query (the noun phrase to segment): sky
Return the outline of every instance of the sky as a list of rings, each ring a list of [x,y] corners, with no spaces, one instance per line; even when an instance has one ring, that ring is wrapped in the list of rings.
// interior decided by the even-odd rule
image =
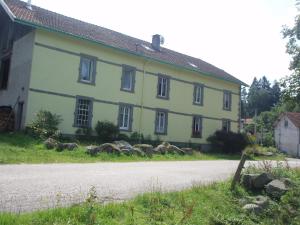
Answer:
[[[294,0],[206,0],[150,0],[86,0],[82,1],[76,0],[32,0],[32,4],[78,19],[91,23],[151,42],[152,35],[160,33],[165,39],[164,47],[199,58],[222,69],[250,85],[255,76],[259,78],[265,76],[272,82],[290,74],[289,67],[289,55],[285,53],[286,40],[282,39],[281,29],[283,25],[293,26],[297,11]]]

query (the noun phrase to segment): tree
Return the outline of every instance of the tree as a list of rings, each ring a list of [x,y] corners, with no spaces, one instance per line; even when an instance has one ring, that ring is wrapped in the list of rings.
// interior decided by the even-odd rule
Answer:
[[[243,86],[241,89],[241,116],[242,118],[246,118],[248,116],[247,109],[247,92],[246,87]]]
[[[283,38],[288,40],[286,46],[286,51],[291,57],[290,67],[289,68],[293,71],[291,75],[287,76],[281,80],[281,86],[283,87],[282,96],[283,103],[288,105],[289,111],[299,111],[300,107],[300,50],[299,41],[297,35],[299,31],[300,23],[300,16],[295,17],[295,23],[294,27],[290,28],[291,27],[284,26],[283,31],[282,29]]]
[[[281,91],[279,82],[278,82],[275,80],[271,89],[272,102],[272,106],[276,106],[279,103],[281,95]]]

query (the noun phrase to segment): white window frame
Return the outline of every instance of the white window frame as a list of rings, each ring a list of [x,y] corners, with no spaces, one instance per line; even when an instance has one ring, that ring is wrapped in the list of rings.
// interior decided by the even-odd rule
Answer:
[[[223,94],[223,109],[229,111],[231,110],[231,97],[232,99],[231,92],[229,91],[224,91]]]
[[[132,127],[133,113],[133,109],[132,105],[126,104],[120,104],[119,107],[119,115],[118,119],[119,129],[125,131],[131,131]]]
[[[91,56],[81,55],[80,61],[79,74],[78,82],[80,82],[86,84],[91,84],[95,85],[96,67],[97,62],[96,58]],[[84,65],[88,66],[87,67],[88,79],[85,79],[85,77],[83,71]]]
[[[204,89],[203,85],[197,84],[195,84],[194,87],[194,94],[193,98],[194,96],[193,103],[196,105],[203,105],[203,95]]]
[[[231,121],[228,119],[223,119],[222,122],[222,130],[227,132],[231,131]],[[226,126],[226,129],[223,128]]]
[[[157,97],[160,98],[165,99],[169,99],[170,79],[170,78],[164,75],[158,75],[157,93]]]
[[[124,91],[130,92],[134,92],[135,80],[135,78],[136,68],[130,66],[124,65],[123,66],[122,72],[121,85],[121,90]],[[125,82],[125,78],[129,78],[129,81],[130,87],[124,87]]]
[[[156,110],[155,127],[155,133],[158,134],[167,134],[167,130],[168,116],[167,111],[162,110],[158,110],[157,112]]]
[[[74,121],[74,127],[78,127],[85,128],[91,127],[92,119],[93,101],[91,98],[78,96],[77,95],[76,100],[75,114]],[[87,118],[83,121],[85,122],[79,122],[80,120],[79,116],[83,116]],[[85,101],[86,104],[87,102],[87,107],[83,107],[83,105],[81,101]]]

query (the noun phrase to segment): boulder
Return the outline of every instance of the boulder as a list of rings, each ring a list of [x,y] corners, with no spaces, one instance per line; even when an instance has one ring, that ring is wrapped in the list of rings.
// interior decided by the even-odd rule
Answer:
[[[137,148],[140,149],[143,153],[144,151],[144,154],[148,156],[152,156],[153,152],[153,147],[152,145],[144,144],[138,144],[133,146],[135,147],[133,148]]]
[[[116,145],[111,143],[105,143],[99,146],[101,152],[112,153],[116,154],[120,154],[121,152],[120,148]]]
[[[174,145],[169,145],[168,150],[168,152],[175,153],[183,155],[185,154],[185,151],[184,151],[176,146]]]
[[[280,180],[284,183],[287,188],[289,188],[295,185],[295,184],[291,179],[287,178],[281,178]]]
[[[120,152],[126,155],[132,155],[133,153],[133,149],[129,149],[124,148],[120,149],[122,151]]]
[[[192,155],[193,153],[193,149],[191,148],[182,148],[180,149],[186,153],[184,154]]]
[[[254,204],[250,203],[252,204],[245,204],[247,205],[243,206],[243,209],[249,213],[259,214],[262,210],[262,208],[258,205]]]
[[[274,153],[270,152],[265,152],[260,154],[263,156],[265,156],[269,157],[274,156]]]
[[[253,182],[254,179],[260,175],[258,174],[244,174],[242,177],[242,185],[248,190],[252,190],[254,189]]]
[[[75,143],[63,143],[63,144],[65,148],[66,149],[70,151],[74,151],[73,150],[78,148],[78,145]]]
[[[171,145],[167,142],[163,142],[162,144],[158,145],[155,149],[155,151],[162,154],[166,154],[168,151],[168,147]]]
[[[114,141],[114,143],[118,148],[122,150],[123,149],[132,150],[133,148],[134,147],[127,142],[122,140],[120,141]]]
[[[57,146],[58,142],[54,139],[52,138],[48,138],[48,139],[44,141],[44,144],[47,149],[53,149]]]
[[[87,146],[86,149],[86,153],[92,155],[90,156],[94,156],[97,155],[100,151],[100,147],[92,145],[91,146]]]
[[[276,198],[280,198],[288,189],[283,181],[276,179],[266,185],[266,191],[269,196]]]
[[[273,180],[273,176],[271,174],[267,173],[264,172],[259,175],[255,177],[254,178],[252,182],[254,188],[257,189],[263,189],[265,186],[267,184]]]

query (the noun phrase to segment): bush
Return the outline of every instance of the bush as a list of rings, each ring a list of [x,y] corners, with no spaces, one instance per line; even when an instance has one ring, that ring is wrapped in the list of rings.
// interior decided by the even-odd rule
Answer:
[[[223,153],[241,153],[244,148],[248,145],[248,140],[246,135],[240,133],[228,132],[220,130],[219,130],[209,137],[208,137],[207,141],[211,144],[214,150]]]
[[[59,134],[58,126],[62,121],[62,119],[60,115],[54,114],[49,111],[44,110],[40,110],[36,115],[36,117],[32,123],[32,124],[27,127],[27,131],[35,136],[37,136],[41,138],[46,138],[56,136],[56,138]]]
[[[95,130],[97,133],[98,137],[101,142],[111,142],[116,139],[119,135],[119,129],[116,125],[111,122],[107,121],[98,121],[96,125]]]
[[[132,143],[133,144],[143,143],[144,142],[144,138],[143,134],[137,132],[133,132],[130,136],[130,140]]]

